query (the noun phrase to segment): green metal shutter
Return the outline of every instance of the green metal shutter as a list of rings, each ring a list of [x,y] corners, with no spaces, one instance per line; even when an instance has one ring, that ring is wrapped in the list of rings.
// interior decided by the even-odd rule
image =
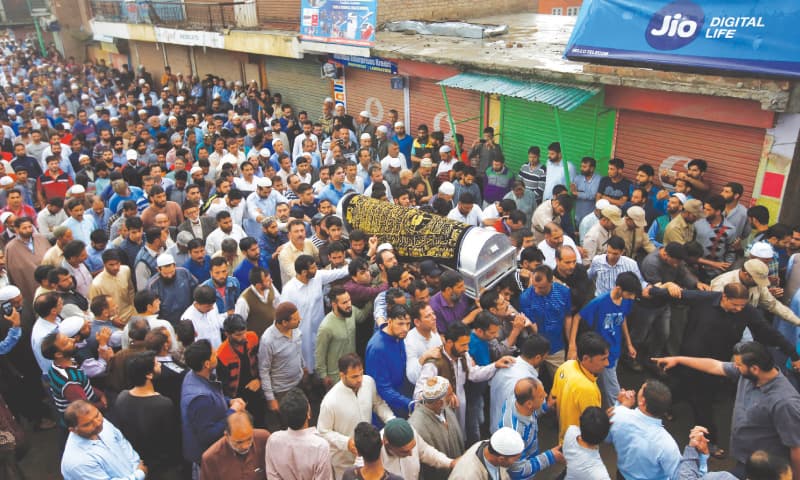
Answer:
[[[302,59],[293,59],[269,56],[265,56],[264,60],[266,71],[268,88],[272,94],[281,93],[283,103],[290,104],[295,114],[303,110],[307,111],[310,120],[315,121],[321,116],[321,107],[324,99],[332,95],[331,86],[331,80],[327,78],[320,78],[320,65],[315,56],[308,56]]]
[[[616,111],[605,107],[603,103],[603,93],[601,92],[571,112],[560,110],[558,114],[561,127],[562,151],[565,159],[578,166],[585,155],[597,159],[597,172],[606,172],[612,148]],[[527,152],[530,146],[539,146],[542,151],[542,158],[546,156],[547,147],[551,142],[560,141],[553,107],[542,103],[529,102],[521,99],[503,96],[501,100],[502,107],[501,126],[501,143],[507,164],[511,170],[516,172],[527,160]]]

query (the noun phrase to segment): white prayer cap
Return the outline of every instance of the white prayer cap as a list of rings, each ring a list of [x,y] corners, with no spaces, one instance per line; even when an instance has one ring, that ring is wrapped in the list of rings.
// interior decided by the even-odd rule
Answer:
[[[490,444],[493,450],[503,456],[512,457],[521,454],[525,445],[523,440],[518,432],[508,427],[503,427],[496,431],[490,438]]]

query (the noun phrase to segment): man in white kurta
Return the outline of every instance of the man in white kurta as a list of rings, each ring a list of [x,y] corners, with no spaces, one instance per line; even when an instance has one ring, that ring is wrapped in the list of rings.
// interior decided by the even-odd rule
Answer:
[[[384,423],[395,417],[393,412],[377,392],[374,380],[369,376],[363,374],[363,365],[356,354],[347,354],[350,359],[346,372],[340,372],[340,381],[335,384],[322,400],[317,427],[318,433],[330,443],[332,465],[335,479],[340,479],[346,469],[353,466],[356,457],[353,453],[354,447],[354,431],[359,422],[371,422],[373,411]]]
[[[192,305],[188,307],[181,317],[182,320],[190,320],[194,327],[196,334],[196,340],[206,339],[210,342],[214,350],[218,349],[222,342],[221,331],[225,317],[225,315],[218,312],[216,305],[216,297],[215,293],[211,287],[201,286],[196,289],[194,296],[195,300]]]
[[[347,267],[331,270],[318,270],[313,258],[307,255],[301,255],[295,263],[295,268],[302,258],[310,259],[309,265],[284,284],[281,296],[281,301],[293,303],[297,307],[302,320],[299,327],[303,335],[302,351],[305,367],[312,373],[315,368],[315,359],[316,339],[319,326],[325,316],[323,298],[323,287],[327,284],[349,275]]]
[[[396,443],[402,443],[402,446],[393,446],[393,439],[388,436],[386,432],[388,425],[380,432],[385,441],[381,453],[381,457],[384,469],[401,477],[406,480],[419,480],[420,465],[423,463],[435,468],[451,468],[453,464],[452,460],[429,444],[403,419],[396,418],[391,422],[403,422],[411,432],[411,440],[406,442],[404,438]],[[409,452],[398,452],[413,442],[413,446]]]

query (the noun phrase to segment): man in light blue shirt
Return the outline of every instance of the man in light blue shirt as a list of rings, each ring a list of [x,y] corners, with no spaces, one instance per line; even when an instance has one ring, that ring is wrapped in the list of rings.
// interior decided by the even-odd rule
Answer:
[[[79,240],[90,246],[91,240],[91,233],[97,228],[93,217],[85,215],[85,208],[80,199],[72,198],[66,204],[66,210],[68,210],[70,216],[61,224],[73,232],[73,236],[74,240]]]
[[[129,442],[115,426],[106,420],[98,409],[87,401],[79,400],[69,405],[64,414],[64,420],[70,432],[61,461],[61,470],[64,480],[103,480],[112,479],[143,480],[147,474],[147,468]]]
[[[245,222],[243,228],[248,235],[256,238],[260,238],[262,230],[262,223],[266,218],[276,215],[276,208],[279,203],[288,203],[288,200],[279,192],[273,189],[271,179],[264,177],[256,178],[256,192],[248,196],[245,202],[246,206]]]
[[[587,215],[594,211],[596,200],[596,195],[599,187],[601,176],[595,174],[596,162],[594,158],[590,157],[584,157],[581,162],[580,174],[572,178],[571,190],[572,194],[576,196],[575,219],[579,222]]]
[[[345,194],[351,191],[355,192],[353,186],[345,183],[345,175],[343,167],[340,165],[332,165],[329,167],[329,172],[331,181],[322,191],[317,198],[320,202],[325,199],[329,200],[334,207],[338,205],[339,201],[343,198]]]
[[[662,424],[662,416],[668,412],[671,406],[671,393],[668,387],[658,380],[649,380],[643,384],[638,393],[630,390],[621,391],[618,398],[620,404],[615,407],[611,429],[606,440],[614,445],[618,457],[617,464],[618,470],[626,480],[679,480],[679,468],[682,456],[675,440]]]
[[[595,282],[595,295],[598,296],[608,293],[615,287],[616,279],[619,274],[625,272],[631,272],[635,274],[642,284],[643,290],[647,284],[643,279],[636,261],[622,254],[624,250],[624,241],[619,237],[612,237],[608,240],[607,247],[607,253],[595,256],[592,260],[591,265],[588,271],[588,277]]]
[[[538,417],[548,411],[548,405],[544,402],[546,395],[543,385],[537,378],[524,378],[517,381],[514,387],[513,394],[506,400],[498,428],[508,427],[518,432],[523,440],[525,446],[520,458],[509,467],[508,473],[511,480],[530,479],[537,473],[558,462],[563,463],[564,459],[559,446],[553,448],[542,453],[539,452],[538,437]]]
[[[497,429],[502,416],[506,400],[513,396],[514,388],[518,380],[525,378],[538,378],[538,369],[550,349],[550,342],[543,336],[535,334],[526,338],[520,349],[520,355],[514,363],[507,369],[499,369],[490,381],[490,432],[494,433]]]

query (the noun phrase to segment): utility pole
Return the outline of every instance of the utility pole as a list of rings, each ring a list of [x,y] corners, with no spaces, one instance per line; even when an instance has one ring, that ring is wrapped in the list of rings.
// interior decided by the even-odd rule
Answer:
[[[45,45],[39,22],[39,18],[50,14],[47,12],[38,12],[34,13],[30,0],[25,0],[26,4],[28,8],[33,21],[40,49],[41,56],[45,58],[47,53]]]

